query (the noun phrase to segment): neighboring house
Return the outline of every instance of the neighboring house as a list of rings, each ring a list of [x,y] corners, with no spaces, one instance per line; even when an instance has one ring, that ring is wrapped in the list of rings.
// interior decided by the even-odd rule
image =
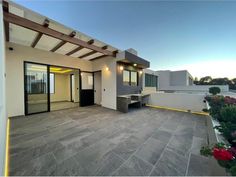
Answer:
[[[210,87],[214,87],[212,86],[218,87],[222,90],[221,91],[225,93],[229,91],[229,86],[227,85],[197,85],[193,84],[193,78],[190,73],[186,70],[175,71],[165,70],[161,70],[155,71],[148,69],[144,69],[143,79],[143,92],[146,93],[152,93],[157,91],[172,92],[194,93],[208,93]]]
[[[153,92],[159,90],[169,90],[167,89],[173,86],[192,86],[193,84],[193,78],[190,73],[186,70],[177,71],[163,70],[165,71],[158,70],[160,71],[154,71],[149,69],[145,69],[144,72],[143,79],[144,77],[143,87],[143,91],[146,92]]]
[[[170,86],[189,86],[193,85],[193,78],[190,73],[186,70],[175,71],[165,70],[164,71],[160,70],[158,71],[156,71],[159,78],[159,89],[162,90],[168,88]]]
[[[228,92],[229,90],[229,86],[227,85],[197,85],[193,84],[193,78],[190,73],[186,70],[175,71],[165,70],[160,70],[155,72],[157,74],[158,78],[158,89],[159,91],[172,92],[194,93],[202,93],[207,94],[209,90],[210,87],[218,87],[220,88],[222,92]]]
[[[145,93],[149,93],[156,92],[158,90],[159,86],[159,81],[157,72],[149,69],[144,69],[143,72],[143,92]]]

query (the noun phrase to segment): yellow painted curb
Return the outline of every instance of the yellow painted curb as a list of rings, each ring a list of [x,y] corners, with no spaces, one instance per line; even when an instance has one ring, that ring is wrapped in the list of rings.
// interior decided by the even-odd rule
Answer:
[[[190,112],[186,110],[179,109],[166,107],[161,106],[147,105],[146,106],[159,109],[162,109],[174,111],[183,112],[195,114],[200,115],[207,115],[208,117],[209,113],[201,112]]]
[[[4,176],[9,176],[8,172],[9,172],[8,168],[9,170],[9,143],[10,137],[9,139],[10,127],[10,120],[8,117],[7,123],[7,127],[6,142],[6,147],[5,162],[5,169]]]

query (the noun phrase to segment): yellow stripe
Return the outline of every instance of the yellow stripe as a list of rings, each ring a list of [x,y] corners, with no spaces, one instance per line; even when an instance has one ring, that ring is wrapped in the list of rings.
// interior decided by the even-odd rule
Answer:
[[[203,112],[192,112],[192,114],[202,115],[209,116],[209,113]]]
[[[10,124],[10,120],[8,118],[7,123],[7,127],[6,142],[6,147],[5,162],[5,171],[4,176],[9,176],[8,172],[9,166],[9,141],[10,137],[9,139]]]
[[[209,115],[209,113],[201,112],[190,112],[186,110],[179,109],[166,107],[161,106],[147,105],[146,106],[154,108],[163,109],[174,111],[183,112],[188,112],[193,114],[202,115]]]

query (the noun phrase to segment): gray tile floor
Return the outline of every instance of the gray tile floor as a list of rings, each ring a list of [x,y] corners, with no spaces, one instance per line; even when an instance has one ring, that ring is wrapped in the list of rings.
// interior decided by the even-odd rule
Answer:
[[[191,114],[150,108],[136,109],[126,114],[96,106],[81,108],[76,108],[12,119],[11,121],[10,144],[10,175],[90,175],[112,175],[117,176],[126,175],[138,176],[169,175],[210,175],[211,173],[208,167],[208,159],[199,155],[199,148],[206,143],[207,136],[206,125],[206,117]]]
[[[61,101],[59,102],[51,102],[50,108],[52,111],[65,109],[79,107],[79,103],[76,103],[68,101]]]

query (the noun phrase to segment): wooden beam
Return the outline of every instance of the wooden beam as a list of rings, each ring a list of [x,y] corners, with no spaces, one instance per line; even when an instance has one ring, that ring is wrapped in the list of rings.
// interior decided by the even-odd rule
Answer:
[[[105,50],[109,47],[106,45],[101,48],[104,50]]]
[[[43,34],[44,33],[38,33],[31,45],[32,48],[34,48],[37,44],[41,38]],[[48,28],[49,24],[49,20],[47,19],[45,19],[43,25],[45,28]]]
[[[107,55],[101,55],[103,56],[99,56],[92,59],[89,60],[92,61],[103,58],[104,57],[109,56]],[[114,54],[111,56],[116,57],[116,55],[118,52],[118,50],[116,50],[112,52]],[[105,47],[105,46],[104,45],[104,47]],[[103,48],[103,47],[102,46],[102,48]]]
[[[57,50],[65,44],[68,43],[66,41],[62,41],[58,43],[55,47],[50,50],[51,52],[55,52]],[[75,30],[74,32],[73,30],[69,35],[70,37],[74,37],[76,34]]]
[[[5,36],[5,39],[8,43],[9,41],[9,37],[10,39],[9,35],[10,37],[9,32],[9,22],[4,21]],[[7,13],[9,12],[9,6],[8,2],[4,1],[2,1],[3,5],[2,3],[3,7],[3,11]]]
[[[120,51],[116,50],[111,53],[113,53],[113,57],[116,57],[116,54]]]
[[[80,46],[76,48],[66,54],[68,56],[69,56],[77,52],[78,51],[79,51],[85,47]]]
[[[98,52],[96,51],[92,51],[90,52],[78,57],[79,58],[85,58],[86,57],[94,54]],[[100,48],[104,49],[103,50],[107,49],[108,46],[107,45]]]
[[[92,59],[89,60],[92,61],[103,58],[104,57],[109,56],[107,55],[101,55],[103,56],[96,57]]]
[[[89,52],[83,55],[78,57],[79,58],[85,58],[86,57],[94,54],[98,52],[96,51],[93,51]]]
[[[71,51],[66,54],[68,56],[69,56],[75,53],[76,52],[77,52],[83,49],[85,47],[80,46]],[[86,42],[90,45],[94,43],[94,40],[92,39]]]
[[[77,38],[71,38],[70,36],[57,31],[49,28],[46,28],[39,24],[24,18],[18,16],[10,13],[4,12],[4,21],[18,25],[34,31],[40,32],[46,35],[53,37],[57,39],[71,43],[86,48],[97,51],[98,52],[105,54],[103,55],[108,55],[112,56],[114,54],[110,51],[101,49],[101,48],[94,45],[91,45],[84,41]]]
[[[87,42],[90,46],[91,45],[94,43],[94,39],[92,39]]]

